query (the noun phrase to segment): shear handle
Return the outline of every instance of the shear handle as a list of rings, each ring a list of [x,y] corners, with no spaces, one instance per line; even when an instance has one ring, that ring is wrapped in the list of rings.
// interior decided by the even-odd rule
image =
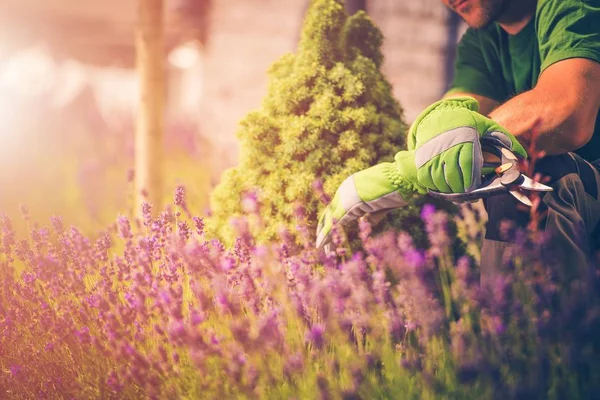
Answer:
[[[500,182],[500,177],[495,177],[494,179],[482,182],[483,186],[470,192],[462,193],[443,193],[435,191],[429,191],[428,194],[435,198],[456,202],[474,201],[486,198],[507,192],[509,189]]]

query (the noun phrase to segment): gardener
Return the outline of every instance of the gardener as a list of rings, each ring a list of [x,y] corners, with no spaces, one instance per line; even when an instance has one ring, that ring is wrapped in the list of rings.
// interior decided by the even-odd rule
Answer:
[[[322,246],[328,239],[332,221],[348,222],[362,215],[404,205],[408,196],[430,190],[448,193],[470,192],[480,185],[482,170],[481,142],[497,143],[525,158],[532,140],[531,129],[539,118],[538,135],[535,139],[535,147],[548,155],[536,163],[537,171],[549,177],[553,191],[543,195],[541,209],[546,215],[539,227],[551,235],[552,256],[564,263],[581,264],[589,261],[600,216],[600,175],[589,163],[600,159],[600,123],[597,119],[600,106],[600,0],[441,0],[463,18],[470,27],[461,39],[458,48],[454,82],[443,100],[429,107],[418,117],[409,130],[407,151],[398,152],[393,163],[384,163],[355,174],[344,181],[321,219],[317,243]],[[489,198],[484,202],[489,218],[482,252],[481,269],[483,279],[501,266],[506,249],[511,246],[510,241],[501,231],[501,222],[508,219],[521,228],[529,224],[529,212],[521,208],[518,201],[508,194]]]

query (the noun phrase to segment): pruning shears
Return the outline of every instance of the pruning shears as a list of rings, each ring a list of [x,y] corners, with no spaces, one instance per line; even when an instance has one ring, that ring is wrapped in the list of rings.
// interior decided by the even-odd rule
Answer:
[[[508,192],[523,204],[531,207],[532,204],[528,197],[520,191],[523,190],[537,192],[548,192],[553,190],[551,187],[535,181],[520,171],[517,156],[510,150],[501,146],[484,146],[482,148],[484,155],[484,160],[483,169],[488,171],[491,167],[494,171],[483,176],[481,187],[470,192],[466,193],[442,193],[434,191],[429,191],[429,194],[433,197],[458,203],[475,201],[481,199]]]

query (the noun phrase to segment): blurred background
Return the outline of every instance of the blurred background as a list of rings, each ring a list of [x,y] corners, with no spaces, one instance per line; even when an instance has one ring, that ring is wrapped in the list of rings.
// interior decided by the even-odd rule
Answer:
[[[0,8],[0,211],[17,217],[21,203],[28,207],[33,219],[46,223],[51,215],[61,215],[67,224],[75,224],[91,232],[113,221],[117,213],[132,213],[135,203],[132,193],[135,117],[139,91],[135,67],[135,37],[138,3],[133,0],[1,0]],[[177,185],[185,185],[193,212],[201,214],[207,209],[209,191],[218,181],[222,171],[236,163],[238,151],[235,135],[237,123],[246,113],[259,106],[266,91],[268,67],[283,54],[295,50],[308,0],[164,0],[166,91],[164,145],[164,191],[169,198]],[[409,122],[425,107],[439,98],[451,80],[456,42],[466,27],[437,0],[347,0],[349,13],[364,8],[384,33],[384,71],[405,111],[405,119]]]

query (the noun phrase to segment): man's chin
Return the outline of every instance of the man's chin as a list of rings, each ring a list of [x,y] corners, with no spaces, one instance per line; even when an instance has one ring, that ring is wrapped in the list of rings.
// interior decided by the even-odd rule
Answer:
[[[481,29],[486,28],[492,24],[492,21],[478,21],[475,23],[471,23],[467,21],[465,21],[469,27],[476,29]]]
[[[499,19],[511,2],[508,0],[500,1],[484,3],[485,7],[481,6],[476,8],[472,3],[465,7],[459,13],[460,17],[472,28],[478,29],[485,28],[489,26]]]
[[[468,26],[472,28],[477,29],[485,28],[492,24],[492,20],[488,18],[484,18],[483,16],[478,17],[476,16],[464,16],[459,14],[463,20]]]

